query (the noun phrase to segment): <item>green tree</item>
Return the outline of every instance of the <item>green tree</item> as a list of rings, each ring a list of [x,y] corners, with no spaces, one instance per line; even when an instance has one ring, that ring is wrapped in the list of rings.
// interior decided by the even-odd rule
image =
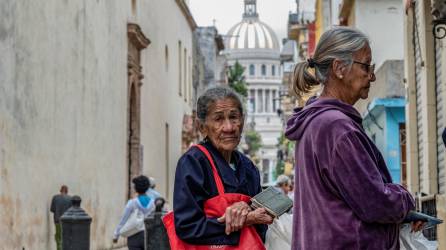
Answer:
[[[246,102],[246,98],[248,95],[247,82],[246,84],[244,73],[245,69],[237,60],[234,65],[229,67],[227,74],[229,86],[231,88],[239,94],[244,97],[244,102]],[[261,147],[262,146],[262,142],[260,134],[253,129],[253,128],[249,126],[245,131],[245,140],[247,148],[245,152],[255,161],[257,161],[256,154]],[[244,103],[244,107],[246,108],[246,103]]]
[[[284,174],[285,170],[285,164],[283,160],[279,160],[281,161],[277,161],[276,167],[274,173],[274,179],[277,179],[278,176]]]
[[[242,96],[246,98],[248,94],[244,73],[245,70],[243,66],[237,61],[236,62],[233,66],[230,66],[228,72],[227,70],[227,74],[229,86]]]
[[[262,146],[262,142],[260,134],[256,131],[251,129],[249,129],[245,131],[245,141],[248,146],[247,154],[251,156],[251,157],[255,156],[255,155],[261,147]]]

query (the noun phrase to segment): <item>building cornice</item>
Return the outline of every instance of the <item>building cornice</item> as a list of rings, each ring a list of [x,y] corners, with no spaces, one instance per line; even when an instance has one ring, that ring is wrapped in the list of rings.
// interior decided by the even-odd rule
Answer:
[[[181,11],[186,19],[189,25],[193,32],[197,27],[197,25],[188,6],[187,5],[184,0],[175,0],[175,1],[179,7]]]
[[[148,38],[146,38],[144,34],[143,34],[139,25],[132,23],[128,23],[127,26],[128,37],[136,47],[139,50],[145,49],[151,42]]]

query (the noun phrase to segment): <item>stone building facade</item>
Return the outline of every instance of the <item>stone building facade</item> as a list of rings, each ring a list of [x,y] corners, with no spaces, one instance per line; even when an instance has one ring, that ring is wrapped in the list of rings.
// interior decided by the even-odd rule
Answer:
[[[405,80],[406,94],[406,125],[408,158],[407,159],[407,181],[410,191],[419,195],[418,204],[419,209],[429,214],[434,215],[444,220],[446,219],[446,148],[441,139],[441,133],[446,125],[446,70],[444,66],[446,62],[446,3],[437,0],[427,1],[405,1],[406,13],[404,17]],[[446,226],[443,222],[440,226],[424,232],[431,239],[437,239],[439,243],[439,249],[446,249]],[[434,28],[435,23],[443,24]]]
[[[158,191],[170,201],[172,197],[173,181],[176,164],[182,152],[182,138],[187,138],[187,131],[183,131],[183,121],[192,114],[192,69],[193,31],[196,25],[184,0],[126,1],[117,0],[97,1],[84,0],[72,1],[24,1],[2,0],[0,7],[0,124],[0,249],[55,249],[53,220],[49,210],[51,198],[63,183],[68,185],[70,194],[78,194],[83,198],[82,206],[93,218],[91,229],[91,249],[110,249],[112,245],[111,236],[130,194],[130,180],[134,175],[145,174],[156,178]],[[122,240],[117,246],[124,245]]]
[[[208,27],[198,27],[194,32],[194,43],[193,84],[194,92],[193,103],[195,104],[199,95],[200,96],[208,87],[219,85],[226,85],[226,56],[221,53],[224,49],[224,42],[222,37],[214,26]]]

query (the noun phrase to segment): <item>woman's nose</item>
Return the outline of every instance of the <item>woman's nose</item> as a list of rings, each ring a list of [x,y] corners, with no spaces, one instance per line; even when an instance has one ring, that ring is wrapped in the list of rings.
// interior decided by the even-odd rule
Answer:
[[[232,131],[234,127],[234,125],[231,121],[230,119],[225,119],[223,125],[223,130],[226,131]]]

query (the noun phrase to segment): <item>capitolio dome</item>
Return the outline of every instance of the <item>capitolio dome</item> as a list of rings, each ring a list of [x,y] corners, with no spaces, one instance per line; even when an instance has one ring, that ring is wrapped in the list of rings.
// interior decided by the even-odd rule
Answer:
[[[260,21],[256,8],[256,0],[244,0],[245,4],[245,10],[242,21],[233,26],[229,31],[227,35],[228,39],[227,40],[226,48],[230,50],[239,49],[260,49],[279,50],[279,43],[277,37],[272,29],[266,24]]]

